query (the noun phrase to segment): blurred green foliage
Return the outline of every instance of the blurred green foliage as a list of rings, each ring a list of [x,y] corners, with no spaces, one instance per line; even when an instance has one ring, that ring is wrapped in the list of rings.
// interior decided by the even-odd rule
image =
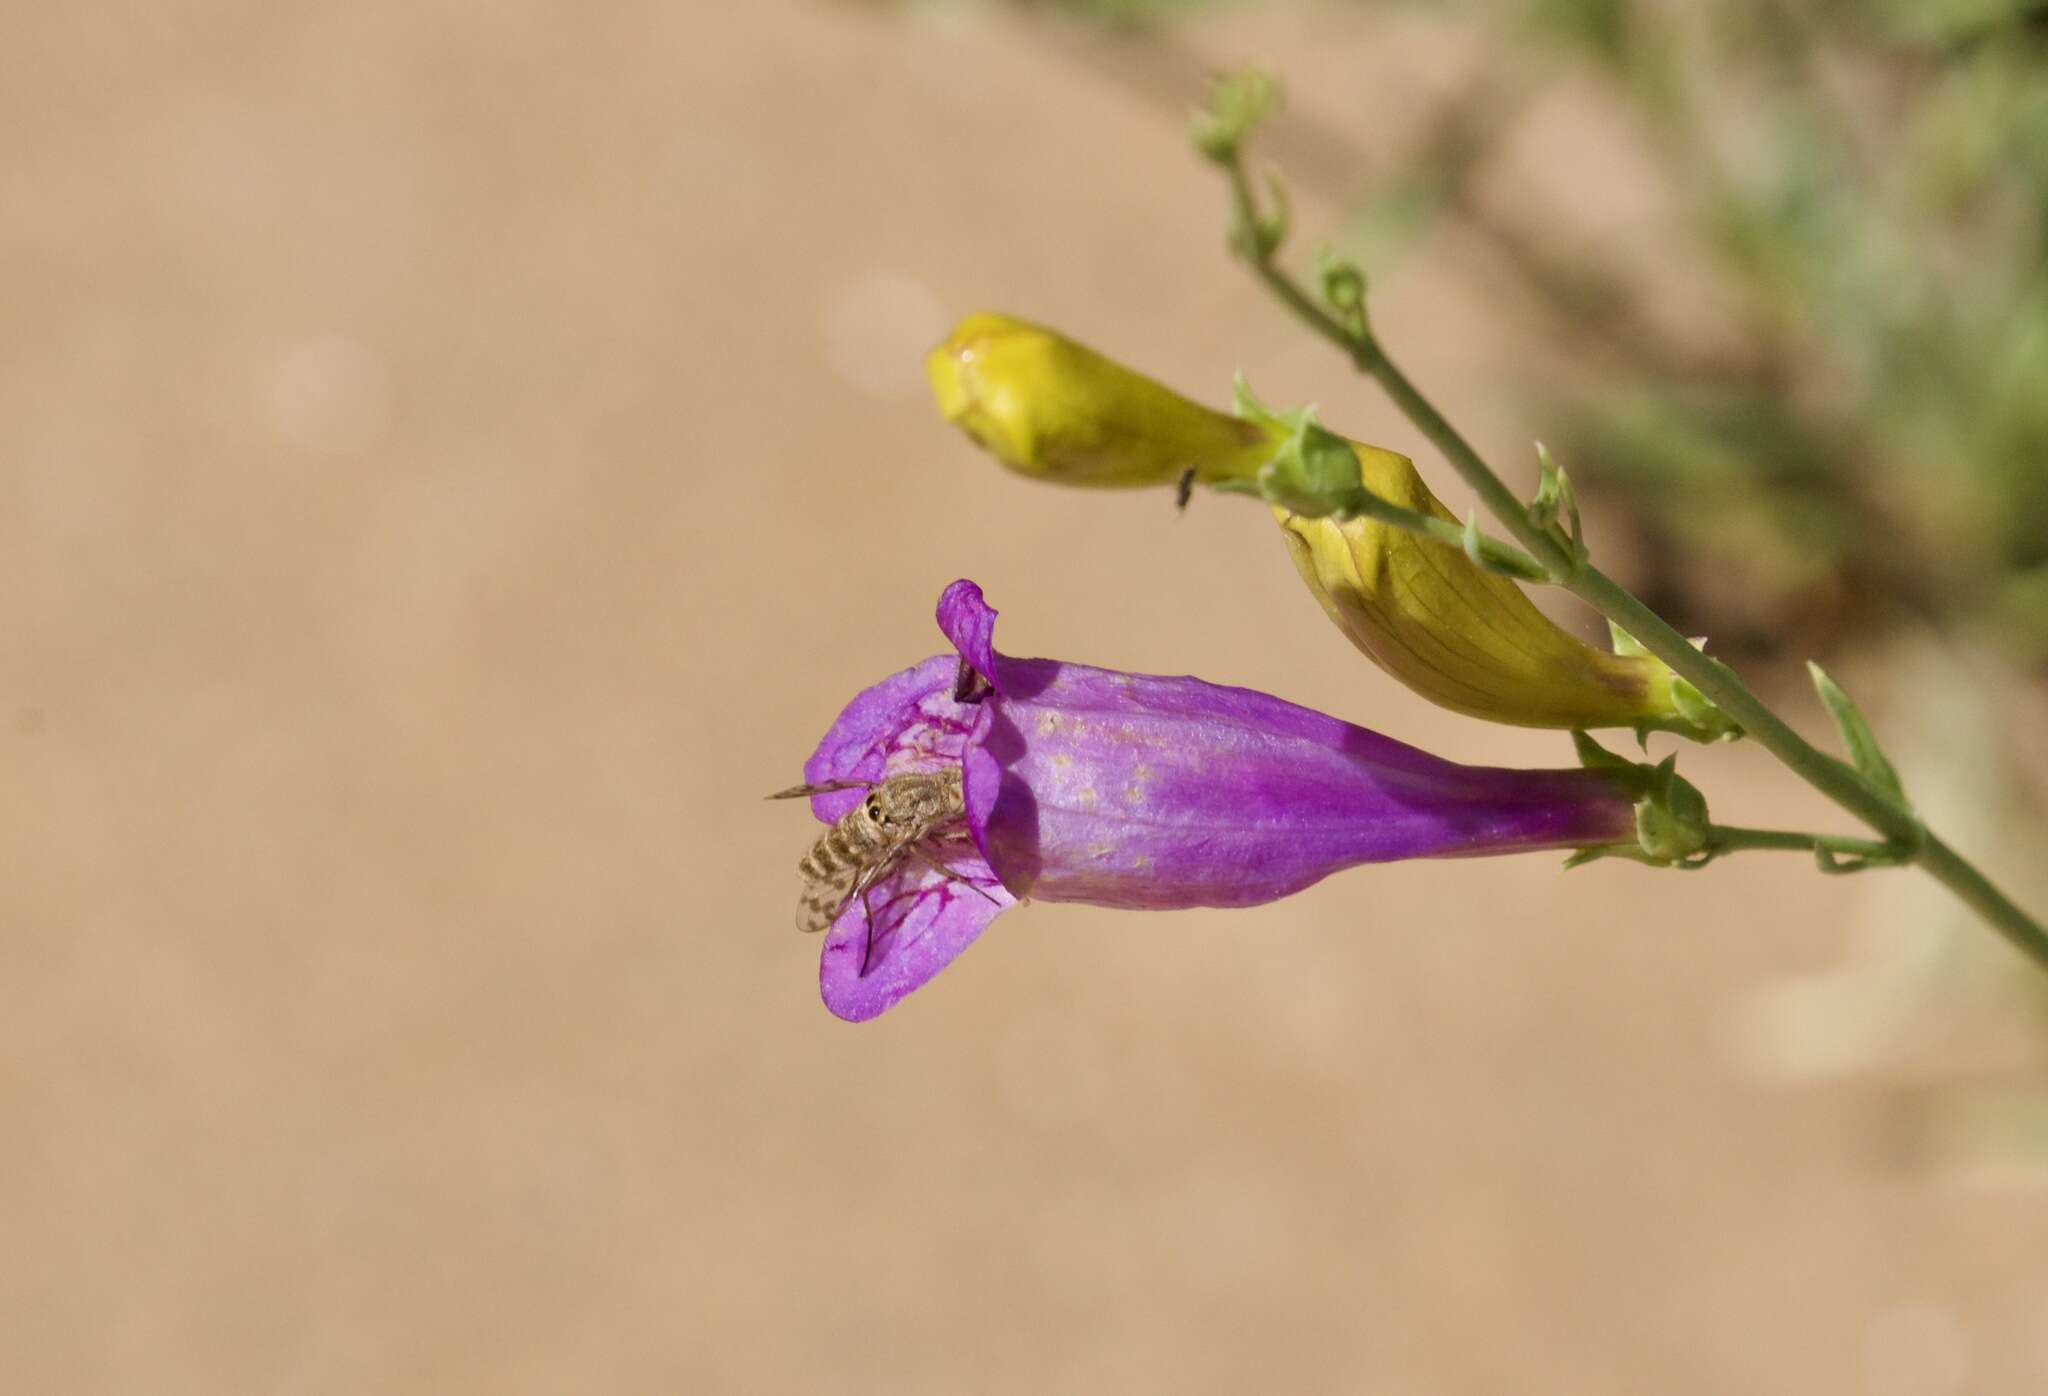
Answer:
[[[1521,301],[1593,371],[1532,373],[1525,385],[1542,428],[1590,486],[1624,492],[1651,543],[1650,601],[1699,620],[1726,647],[1816,649],[1910,615],[1988,635],[2029,665],[2048,655],[2048,282],[2048,8],[1944,0],[1748,0],[1692,7],[1591,0],[1488,6],[1487,59],[1439,117],[1425,147],[1367,200],[1367,224],[1396,215],[1419,237],[1444,217],[1479,226],[1526,295]],[[1629,246],[1573,217],[1570,183],[1544,177],[1542,207],[1504,209],[1483,192],[1488,164],[1533,102],[1564,82],[1593,87],[1655,172],[1660,213],[1654,247]]]
[[[888,7],[907,11],[930,10],[1007,10],[1074,22],[1113,33],[1160,33],[1175,21],[1231,6],[1250,7],[1258,0],[881,0]]]
[[[1343,132],[1336,167],[1288,173],[1340,185],[1356,214],[1340,235],[1379,279],[1404,252],[1454,233],[1505,278],[1502,341],[1548,346],[1515,370],[1531,434],[1545,437],[1591,495],[1627,502],[1615,515],[1639,531],[1645,600],[1714,635],[1720,653],[1821,653],[1912,616],[1990,639],[2024,665],[2048,665],[2048,4],[1993,0],[1472,0],[1446,5],[1407,0],[1334,0],[1323,8],[1397,10],[1463,31],[1474,59],[1400,150],[1372,132]],[[1532,168],[1514,143],[1532,113],[1552,97],[1596,105],[1607,138],[1640,156],[1655,189],[1621,191],[1657,211],[1649,222],[1600,216],[1614,177],[1587,187],[1573,168]],[[1176,25],[1217,0],[1010,0],[1009,8],[1108,25],[1135,42],[1172,50]]]

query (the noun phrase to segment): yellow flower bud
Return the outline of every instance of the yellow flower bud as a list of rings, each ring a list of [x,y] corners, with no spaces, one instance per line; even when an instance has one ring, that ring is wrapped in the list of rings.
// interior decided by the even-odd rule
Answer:
[[[1252,478],[1273,455],[1284,431],[1209,410],[1061,335],[1006,316],[982,312],[965,318],[925,361],[941,412],[1005,465],[1022,474],[1062,484],[1113,487],[1140,487],[1176,483],[1188,469],[1202,482]]]
[[[1647,725],[1691,730],[1674,705],[1671,671],[1653,656],[1612,654],[1585,644],[1547,618],[1514,582],[1475,565],[1461,549],[1370,519],[1310,519],[1273,509],[1300,575],[1339,629],[1374,662],[1419,694],[1445,707],[1487,720],[1529,726],[1571,728]],[[1429,491],[1407,456],[1352,442],[1367,489],[1393,503],[1455,523],[1454,517]]]
[[[1671,670],[1647,653],[1610,653],[1581,642],[1543,615],[1514,582],[1480,567],[1461,549],[1373,519],[1307,518],[1276,507],[1274,512],[1299,572],[1339,629],[1373,661],[1419,694],[1447,708],[1489,720],[1537,727],[1657,727],[1705,738],[1726,733],[1726,721],[1675,685]],[[1329,494],[1331,461],[1322,456],[1261,477],[1289,441],[1302,438],[1304,416],[1289,420],[1257,408],[1247,394],[1243,418],[1212,411],[1054,332],[1004,315],[971,314],[926,359],[941,411],[1011,470],[1055,483],[1116,487],[1172,485],[1191,469],[1199,481],[1269,494],[1315,464],[1318,497]],[[1323,445],[1356,453],[1364,487],[1392,503],[1456,523],[1403,455],[1319,434]]]

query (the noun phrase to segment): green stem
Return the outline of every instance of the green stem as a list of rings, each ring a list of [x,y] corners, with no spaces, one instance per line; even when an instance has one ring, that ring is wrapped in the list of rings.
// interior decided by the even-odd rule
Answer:
[[[1709,828],[1706,850],[1717,856],[1742,850],[1778,850],[1826,853],[1861,859],[1875,866],[1896,865],[1904,861],[1910,850],[1902,845],[1882,841],[1855,839],[1793,831],[1756,829],[1737,826],[1714,825]]]
[[[1362,489],[1345,504],[1340,514],[1343,518],[1370,517],[1466,551],[1475,563],[1492,571],[1529,580],[1548,580],[1548,573],[1543,564],[1516,548],[1433,516],[1394,504]]]
[[[1692,682],[1717,708],[1796,775],[1885,837],[1891,857],[1914,863],[1933,876],[2027,956],[2048,969],[2048,931],[1927,827],[1909,807],[1869,784],[1854,768],[1811,745],[1756,697],[1728,666],[1707,656],[1636,597],[1593,566],[1578,564],[1548,531],[1538,525],[1520,499],[1387,355],[1362,313],[1346,323],[1318,302],[1274,261],[1277,240],[1255,237],[1259,212],[1240,156],[1224,161],[1239,235],[1232,241],[1265,286],[1309,328],[1341,349],[1360,371],[1374,379],[1408,419],[1438,449],[1469,488],[1552,578],[1627,632],[1678,675]]]

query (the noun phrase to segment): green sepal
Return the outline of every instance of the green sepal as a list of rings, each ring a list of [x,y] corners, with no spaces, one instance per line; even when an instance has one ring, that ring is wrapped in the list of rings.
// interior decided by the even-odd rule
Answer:
[[[1654,765],[1630,761],[1606,749],[1583,730],[1571,734],[1582,767],[1619,776],[1635,796],[1636,844],[1581,850],[1566,865],[1571,868],[1600,857],[1624,857],[1659,866],[1700,867],[1711,855],[1706,853],[1711,828],[1706,802],[1699,790],[1677,774],[1675,754]]]
[[[1668,730],[1702,743],[1738,739],[1742,734],[1740,727],[1730,719],[1691,681],[1674,673],[1671,678],[1671,699],[1678,721],[1665,720],[1640,726],[1636,731],[1640,743],[1648,730]],[[1609,620],[1612,652],[1619,656],[1656,658],[1650,651],[1619,625]],[[1696,649],[1704,649],[1705,639],[1691,640]]]
[[[1653,769],[1648,788],[1637,802],[1635,810],[1638,841],[1645,855],[1662,864],[1678,864],[1701,852],[1708,844],[1709,830],[1706,802],[1696,787],[1675,774],[1676,755],[1668,756]]]
[[[1618,655],[1627,656],[1648,656],[1650,652],[1638,641],[1615,622],[1610,619],[1609,624],[1613,652]]]
[[[1725,740],[1739,735],[1739,728],[1718,709],[1692,682],[1680,675],[1673,675],[1671,682],[1672,703],[1679,715],[1694,729],[1698,740]]]
[[[1305,408],[1295,415],[1295,428],[1276,454],[1259,472],[1258,481],[1262,495],[1270,502],[1302,518],[1325,518],[1354,509],[1363,490],[1358,456],[1348,442],[1314,423],[1311,409]]]
[[[1643,769],[1640,765],[1605,749],[1585,730],[1575,730],[1570,733],[1581,767],[1594,770],[1636,772]]]
[[[1257,398],[1240,370],[1233,380],[1233,406],[1239,418],[1288,432],[1272,459],[1262,467],[1255,481],[1246,481],[1240,492],[1253,493],[1303,518],[1325,518],[1354,511],[1364,490],[1358,456],[1351,444],[1315,422],[1313,405],[1275,411]]]
[[[1817,663],[1809,661],[1808,668],[1816,690],[1842,738],[1855,769],[1870,785],[1902,804],[1906,803],[1902,783],[1895,769],[1884,754],[1860,709]]]

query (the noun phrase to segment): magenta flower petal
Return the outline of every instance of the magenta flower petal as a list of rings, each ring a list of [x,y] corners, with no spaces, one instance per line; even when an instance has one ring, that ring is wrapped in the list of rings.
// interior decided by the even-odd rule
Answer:
[[[1586,846],[1628,839],[1634,826],[1631,796],[1609,776],[1586,771],[1535,771],[1463,766],[1270,695],[1191,678],[1138,675],[1061,662],[1011,659],[993,649],[994,614],[971,581],[949,586],[939,605],[940,626],[996,688],[964,749],[963,766],[970,828],[990,865],[1015,895],[1142,909],[1252,905],[1284,897],[1344,867],[1370,862]]]
[[[946,879],[926,863],[908,859],[872,887],[866,899],[851,901],[828,931],[820,966],[821,995],[831,1012],[850,1021],[863,1021],[881,1013],[949,963],[1013,900],[962,829],[926,848],[933,860],[983,890],[980,894]],[[979,710],[951,700],[958,659],[950,654],[926,660],[863,691],[840,715],[803,769],[807,784],[843,780],[869,781],[959,763]],[[812,809],[819,821],[832,822],[851,809],[862,797],[858,789],[813,796]]]
[[[956,656],[934,656],[860,692],[842,712],[803,768],[806,784],[821,784],[836,780],[878,781],[888,775],[935,769],[959,762],[967,736],[978,715],[977,710],[953,702],[950,697],[957,666]],[[852,809],[862,796],[854,789],[812,796],[812,810],[820,821],[830,822]]]
[[[999,694],[1006,690],[999,668],[1004,662],[995,650],[993,643],[994,624],[998,613],[986,603],[981,587],[969,580],[961,579],[950,584],[941,595],[936,610],[937,624],[963,660],[989,680]]]
[[[858,1022],[873,1018],[924,983],[961,953],[1014,900],[967,841],[959,838],[951,848],[941,843],[932,850],[937,861],[981,890],[980,894],[948,879],[924,863],[909,861],[873,887],[866,910],[859,901],[851,902],[828,931],[820,965],[820,987],[825,1004],[838,1018]]]
[[[1582,770],[1518,770],[1460,765],[1272,696],[1192,678],[1139,675],[1047,660],[1004,657],[994,646],[995,613],[972,581],[947,587],[937,617],[958,654],[933,657],[862,692],[842,713],[804,769],[808,782],[878,779],[959,765],[966,819],[923,849],[951,878],[922,860],[907,859],[838,917],[828,936],[820,973],[826,1002],[842,1018],[873,1017],[930,978],[1019,897],[1138,909],[1254,905],[1289,895],[1342,868],[1370,862],[1591,846],[1633,839],[1633,793],[1619,776]],[[836,819],[861,798],[852,790],[814,798],[817,818]],[[979,694],[959,684],[962,662],[989,682]]]

